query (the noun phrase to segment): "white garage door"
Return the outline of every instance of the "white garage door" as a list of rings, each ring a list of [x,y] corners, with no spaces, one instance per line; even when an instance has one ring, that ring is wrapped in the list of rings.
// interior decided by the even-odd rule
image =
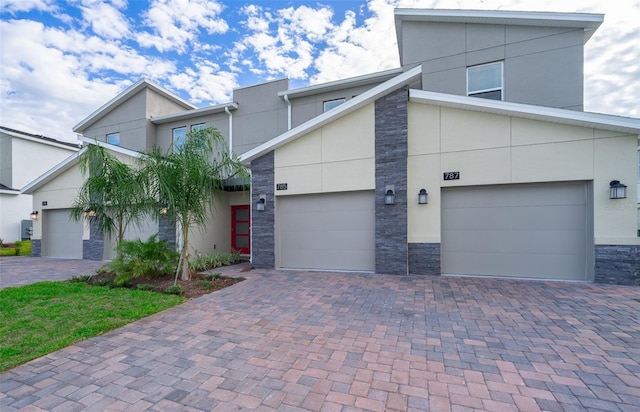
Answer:
[[[70,219],[70,209],[58,209],[54,210],[45,210],[43,214],[43,228],[42,255],[48,257],[67,258],[82,259],[82,246],[83,226],[82,222],[76,222]]]
[[[531,184],[442,189],[442,243],[441,247],[442,273],[449,274],[481,275],[577,280],[587,280],[589,245],[594,243],[589,241],[588,206],[587,185],[583,182],[554,184]]]
[[[277,200],[280,266],[286,268],[329,270],[375,271],[375,201],[373,191],[297,196],[280,196]]]

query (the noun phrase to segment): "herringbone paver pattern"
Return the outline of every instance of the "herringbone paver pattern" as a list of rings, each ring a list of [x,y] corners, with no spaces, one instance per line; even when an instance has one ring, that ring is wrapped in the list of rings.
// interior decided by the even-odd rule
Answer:
[[[17,410],[87,411],[126,410],[177,411],[280,410],[349,411],[353,410],[508,411],[640,411],[640,288],[579,283],[543,282],[492,279],[266,271],[243,272],[249,280],[26,364],[2,375],[0,385],[0,410],[7,412]]]

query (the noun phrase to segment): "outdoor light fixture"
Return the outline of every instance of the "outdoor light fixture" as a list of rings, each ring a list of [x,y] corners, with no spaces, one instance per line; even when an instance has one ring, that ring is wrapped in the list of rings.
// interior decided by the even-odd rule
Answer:
[[[84,211],[84,217],[87,218],[95,217],[96,215],[96,211],[90,208],[89,208]]]
[[[263,211],[265,210],[266,200],[266,195],[261,195],[260,194],[259,199],[256,204],[256,210],[259,211]]]
[[[168,212],[168,207],[164,206],[160,208],[159,213],[162,215],[166,215]]]
[[[37,220],[38,218],[39,211],[38,213],[38,211],[34,211],[32,212],[31,212],[30,216],[31,220]]]
[[[427,204],[428,202],[428,194],[426,190],[426,189],[422,188],[424,189],[420,189],[418,196],[418,204]]]
[[[384,204],[387,205],[393,205],[395,202],[395,195],[393,190],[392,189],[388,189],[385,194],[384,199]]]
[[[617,180],[612,180],[610,183],[610,199],[623,199],[627,197],[626,191],[627,187],[627,186],[621,183]]]

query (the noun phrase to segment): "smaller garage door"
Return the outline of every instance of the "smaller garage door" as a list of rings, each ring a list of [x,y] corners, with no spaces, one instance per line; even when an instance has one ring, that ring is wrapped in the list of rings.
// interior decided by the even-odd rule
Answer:
[[[281,196],[277,200],[280,266],[286,268],[328,270],[375,271],[375,202],[374,193],[369,191],[297,196]]]
[[[70,217],[70,209],[57,209],[55,210],[45,210],[43,214],[43,229],[42,252],[43,256],[52,257],[82,259],[83,254],[82,247],[83,226],[82,222],[73,221]]]
[[[483,275],[574,280],[586,280],[589,268],[589,247],[593,248],[589,221],[588,194],[586,182],[568,182],[553,184],[531,184],[473,187],[444,189],[442,195],[442,272],[448,274]]]

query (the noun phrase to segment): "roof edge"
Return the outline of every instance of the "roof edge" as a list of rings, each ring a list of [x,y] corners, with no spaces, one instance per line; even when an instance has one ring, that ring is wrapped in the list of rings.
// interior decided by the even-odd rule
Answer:
[[[251,161],[296,139],[305,135],[314,130],[357,110],[387,94],[420,79],[422,71],[421,64],[371,89],[327,112],[321,114],[294,128],[240,155],[240,160],[245,164],[250,164]]]
[[[192,117],[207,115],[221,112],[225,112],[225,108],[229,108],[231,110],[237,110],[239,105],[235,102],[230,102],[223,104],[196,109],[178,113],[165,115],[154,117],[150,117],[151,123],[156,124],[162,124],[185,119]]]
[[[0,126],[0,132],[7,134],[14,137],[52,146],[72,151],[77,151],[81,149],[81,145],[77,143],[68,142],[49,137],[42,135],[38,135],[10,128],[4,126]]]
[[[410,101],[427,104],[431,104],[453,108],[499,114],[572,125],[608,130],[631,134],[640,135],[640,119],[598,113],[578,111],[510,102],[492,100],[473,97],[455,95],[412,89],[408,92]]]
[[[190,110],[192,109],[196,109],[197,107],[161,86],[146,78],[142,78],[118,94],[106,103],[101,106],[84,119],[77,124],[71,129],[75,132],[80,133],[96,121],[100,115],[105,114],[115,106],[141,90],[145,87],[149,87],[151,89]]]

